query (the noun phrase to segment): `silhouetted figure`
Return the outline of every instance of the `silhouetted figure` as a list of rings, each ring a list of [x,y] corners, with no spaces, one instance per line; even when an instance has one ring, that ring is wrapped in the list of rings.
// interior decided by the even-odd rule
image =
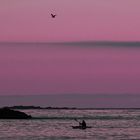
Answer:
[[[52,18],[55,18],[57,16],[55,14],[51,14]]]
[[[81,129],[86,129],[87,125],[86,127],[86,123],[83,119],[81,124],[80,122],[79,125],[83,128]]]

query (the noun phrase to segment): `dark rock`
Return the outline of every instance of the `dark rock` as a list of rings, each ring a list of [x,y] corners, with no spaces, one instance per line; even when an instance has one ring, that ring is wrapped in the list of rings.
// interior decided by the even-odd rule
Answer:
[[[30,119],[33,117],[31,115],[27,115],[26,113],[14,110],[12,110],[8,108],[1,108],[0,111],[0,119]]]

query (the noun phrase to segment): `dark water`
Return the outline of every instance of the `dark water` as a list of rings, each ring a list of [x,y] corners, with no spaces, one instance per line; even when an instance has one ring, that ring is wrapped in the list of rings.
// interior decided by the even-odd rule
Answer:
[[[125,109],[121,110],[21,110],[31,115],[35,118],[31,120],[0,120],[0,140],[68,140],[105,140],[135,140],[140,138],[140,110],[134,110],[136,109],[130,110]],[[79,121],[83,119],[86,121],[88,126],[93,126],[91,127],[93,128],[84,130],[76,129],[72,129],[73,124],[74,125],[78,125],[78,121],[77,123],[74,118],[77,118]]]

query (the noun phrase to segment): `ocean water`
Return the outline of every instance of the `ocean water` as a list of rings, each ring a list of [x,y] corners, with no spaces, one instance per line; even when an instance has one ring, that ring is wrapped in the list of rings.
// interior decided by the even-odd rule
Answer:
[[[39,94],[73,94],[77,93],[88,94],[96,94],[100,93],[107,94],[120,94],[125,93],[130,94],[135,93],[139,93],[140,89],[139,83],[140,83],[140,65],[139,61],[140,59],[140,43],[101,43],[88,42],[86,43],[60,43],[56,44],[40,43],[0,43],[0,78],[1,76],[0,85],[0,92],[4,94],[20,95]],[[63,106],[67,106],[67,102],[65,102]],[[74,107],[79,105],[78,102]],[[42,102],[38,103],[42,106]],[[83,107],[85,107],[85,103]]]
[[[0,95],[6,95],[0,101],[0,106],[27,105],[53,106],[82,107],[108,108],[113,107],[118,108],[125,107],[140,107],[140,97],[136,95],[140,94],[140,43],[92,43],[67,43],[58,44],[36,43],[0,43]],[[34,118],[30,120],[0,120],[0,140],[78,140],[136,140],[140,139],[140,110],[130,110],[124,109],[126,110],[21,110],[33,116]],[[92,129],[80,130],[72,129],[72,126],[78,125],[78,123],[75,119],[81,121],[83,118]],[[48,98],[43,96],[39,99],[39,95],[47,95],[46,94],[55,95]],[[64,95],[68,95],[72,93],[72,96],[64,97]],[[27,95],[36,95],[36,97],[32,96]],[[81,93],[85,96],[80,96]],[[90,95],[96,95],[94,96],[88,96]]]
[[[27,113],[33,116],[34,118],[30,120],[0,120],[0,140],[136,140],[140,139],[140,110],[136,109],[121,109],[117,110],[113,109],[109,110],[106,109],[94,110],[49,110],[45,109],[47,110],[20,110]],[[72,126],[78,125],[78,122],[74,120],[76,119],[75,118],[80,122],[83,118],[87,123],[87,125],[92,127],[93,128],[88,128],[84,130],[78,129],[72,129]]]

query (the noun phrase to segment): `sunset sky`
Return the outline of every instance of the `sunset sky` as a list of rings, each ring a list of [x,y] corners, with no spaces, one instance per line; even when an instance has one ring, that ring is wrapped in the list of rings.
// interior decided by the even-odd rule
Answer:
[[[100,40],[139,41],[140,39],[140,27],[139,29],[140,21],[140,0],[0,0],[0,41],[9,41],[36,42],[41,41],[39,42],[68,41],[77,41]],[[53,20],[50,16],[51,13],[56,13],[57,17]]]
[[[0,0],[0,78],[0,95],[17,94],[37,94],[80,93],[107,93],[111,94],[124,93],[140,93],[140,51],[139,47],[130,46],[126,47],[122,46],[98,47],[89,46],[86,44],[82,46],[77,46],[76,44],[65,46],[47,46],[47,44],[39,44],[39,42],[65,42],[100,41],[140,41],[140,0]],[[1,42],[20,42],[20,44],[11,43],[7,44]],[[51,18],[51,13],[57,14],[56,18]],[[29,44],[26,42],[38,42],[38,44]]]

